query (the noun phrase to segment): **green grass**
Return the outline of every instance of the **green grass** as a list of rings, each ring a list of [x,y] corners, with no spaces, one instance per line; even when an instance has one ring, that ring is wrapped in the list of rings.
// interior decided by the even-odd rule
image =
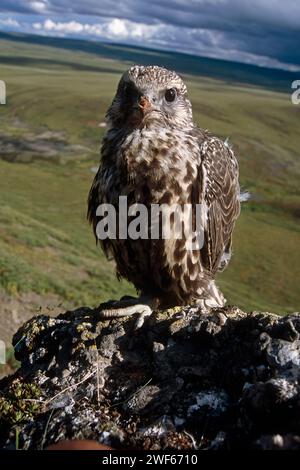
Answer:
[[[93,178],[90,168],[98,163],[98,151],[103,130],[97,126],[104,118],[106,110],[112,99],[121,71],[127,68],[128,64],[84,52],[59,49],[53,47],[25,44],[2,40],[0,52],[0,79],[7,81],[7,105],[0,107],[0,133],[20,138],[37,133],[42,129],[64,132],[68,142],[88,146],[91,152],[66,160],[52,162],[35,160],[31,163],[11,163],[0,159],[0,287],[12,295],[32,290],[39,293],[53,292],[76,304],[97,305],[100,301],[134,292],[133,287],[115,280],[113,263],[107,261],[97,247],[85,217],[87,194]],[[299,154],[300,143],[299,126],[300,108],[291,104],[289,95],[260,88],[233,85],[225,81],[192,75],[186,75],[196,121],[224,138],[229,136],[239,157],[242,186],[254,194],[251,203],[245,204],[234,234],[234,257],[228,270],[219,276],[219,283],[229,301],[249,310],[260,309],[283,313],[297,310],[299,303],[299,182],[300,171]]]
[[[92,175],[89,170],[89,166],[75,165],[64,166],[38,163],[30,164],[13,164],[1,161],[1,170],[6,175],[1,185],[2,204],[0,208],[0,286],[10,293],[34,291],[41,294],[51,292],[61,295],[64,299],[80,304],[84,303],[94,305],[110,296],[118,296],[127,292],[130,287],[115,281],[113,264],[106,261],[98,248],[85,218],[85,200]],[[10,191],[13,180],[14,190]]]

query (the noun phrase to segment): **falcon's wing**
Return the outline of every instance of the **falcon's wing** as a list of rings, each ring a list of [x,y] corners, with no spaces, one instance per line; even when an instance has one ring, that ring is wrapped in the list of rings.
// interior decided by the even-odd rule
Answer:
[[[237,218],[240,212],[240,189],[238,179],[239,174],[237,161],[231,148],[225,143],[216,137],[208,136],[206,140],[201,144],[200,153],[201,159],[197,184],[199,184],[199,191],[197,191],[199,199],[199,203],[203,204],[207,209],[204,226],[204,245],[200,252],[201,262],[204,268],[209,272],[213,274],[225,268],[229,261],[231,252],[231,241],[233,229]]]
[[[97,173],[94,178],[92,185],[89,192],[88,199],[88,204],[87,217],[90,223],[93,227],[94,234],[95,234],[96,239],[97,243],[98,241],[96,234],[96,228],[98,220],[96,216],[96,211],[99,204],[103,202],[104,196],[102,181],[103,181],[101,168],[100,166]]]
[[[101,246],[107,258],[110,259],[111,257],[109,239],[99,240],[97,236],[96,230],[98,222],[100,221],[101,217],[97,216],[96,212],[99,205],[107,202],[107,193],[108,189],[107,186],[107,182],[109,182],[109,170],[101,164],[96,174],[89,192],[88,199],[88,204],[87,217],[89,221],[93,228],[94,234],[96,239],[96,243],[100,242],[100,246]]]

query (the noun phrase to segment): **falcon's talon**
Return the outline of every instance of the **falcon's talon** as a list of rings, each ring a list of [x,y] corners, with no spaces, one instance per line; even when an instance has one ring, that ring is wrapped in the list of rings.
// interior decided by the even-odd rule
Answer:
[[[100,318],[105,319],[119,318],[139,314],[134,328],[136,330],[140,328],[143,324],[146,317],[152,315],[152,308],[148,305],[142,303],[143,299],[141,298],[138,299],[134,298],[129,298],[118,301],[112,301],[112,308],[106,308],[99,311]]]
[[[134,329],[135,331],[139,329],[144,325],[145,319],[153,313],[151,309],[150,310],[149,312],[143,312],[138,314],[138,317],[135,324]]]

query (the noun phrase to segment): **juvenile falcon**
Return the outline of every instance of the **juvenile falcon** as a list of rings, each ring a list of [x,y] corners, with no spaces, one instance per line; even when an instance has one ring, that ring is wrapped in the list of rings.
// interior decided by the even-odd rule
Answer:
[[[100,218],[96,214],[99,204],[112,203],[118,212],[119,206],[119,196],[127,196],[128,206],[137,203],[144,204],[148,209],[153,204],[183,205],[190,204],[193,209],[200,204],[203,235],[203,245],[197,249],[189,249],[187,237],[164,239],[140,239],[121,238],[100,240],[104,252],[115,259],[118,278],[123,277],[133,283],[140,295],[139,299],[127,298],[112,303],[100,313],[105,317],[121,316],[136,313],[147,315],[155,308],[164,308],[177,305],[198,304],[206,311],[214,307],[224,306],[225,300],[214,280],[217,272],[222,270],[228,265],[231,255],[232,235],[235,223],[240,211],[240,194],[238,166],[234,153],[228,145],[208,131],[200,128],[194,123],[191,103],[188,98],[186,85],[175,72],[156,66],[132,66],[121,78],[115,96],[106,116],[108,129],[102,144],[100,166],[90,190],[88,201],[88,216],[95,232]]]

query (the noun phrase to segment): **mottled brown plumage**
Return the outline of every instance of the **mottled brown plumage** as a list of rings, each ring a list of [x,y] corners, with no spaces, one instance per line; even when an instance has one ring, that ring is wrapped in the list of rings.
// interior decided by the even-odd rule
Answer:
[[[225,300],[213,281],[216,273],[226,267],[230,258],[233,227],[240,211],[240,191],[238,179],[238,165],[233,152],[229,146],[206,130],[198,128],[193,122],[192,109],[184,82],[176,73],[156,66],[134,66],[124,74],[119,84],[117,93],[107,114],[108,130],[102,145],[100,166],[91,188],[88,201],[88,216],[95,230],[99,219],[96,215],[98,205],[105,202],[113,203],[118,211],[118,196],[128,195],[128,205],[138,202],[150,207],[152,203],[161,204],[202,204],[204,243],[202,249],[192,250],[187,249],[188,238],[164,240],[139,239],[135,240],[103,240],[101,244],[107,256],[112,255],[116,262],[118,277],[124,277],[133,283],[142,296],[158,299],[156,305],[167,306],[198,303],[205,309],[223,304]]]

